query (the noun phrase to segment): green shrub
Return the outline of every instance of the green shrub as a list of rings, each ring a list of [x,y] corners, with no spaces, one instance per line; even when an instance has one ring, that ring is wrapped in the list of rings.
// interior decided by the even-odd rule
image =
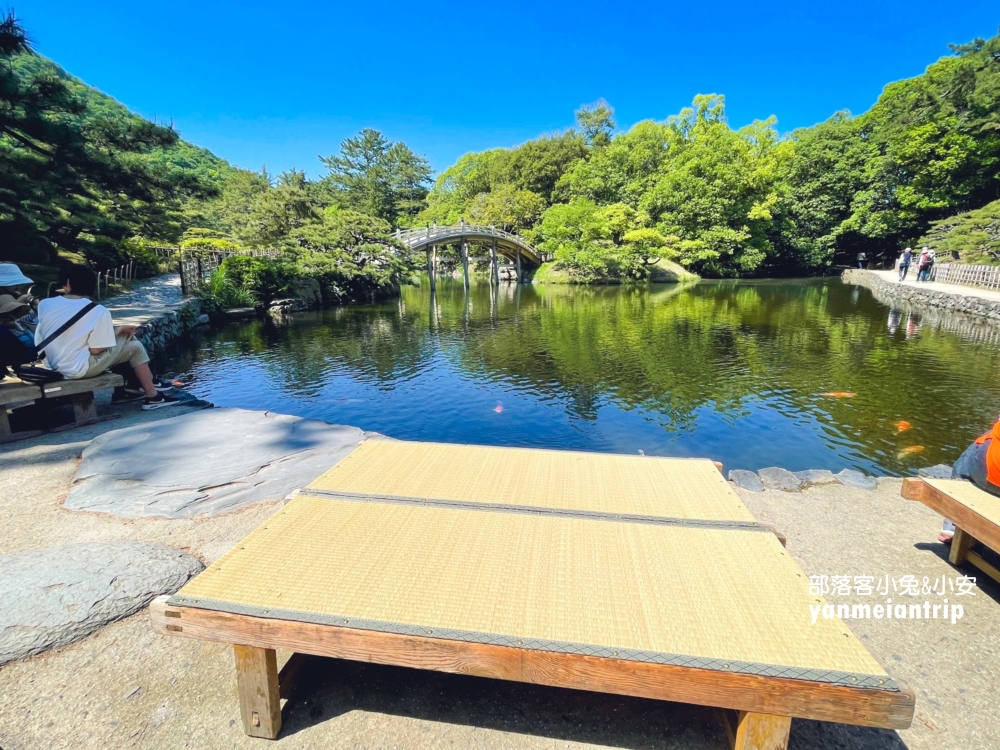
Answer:
[[[200,251],[198,250],[229,252],[238,251],[242,249],[240,245],[232,240],[223,238],[201,237],[195,237],[185,240],[180,243],[180,249],[187,251]]]
[[[235,282],[224,268],[220,267],[213,272],[208,282],[202,290],[202,296],[208,309],[214,311],[243,307],[251,307],[257,305],[257,299],[252,291],[244,285]]]
[[[122,241],[119,249],[126,260],[135,262],[136,277],[148,277],[163,272],[164,259],[159,256],[153,249],[154,245],[150,240],[136,236]]]
[[[247,289],[259,303],[265,304],[275,299],[286,295],[293,276],[292,271],[287,264],[279,260],[265,257],[254,257],[241,255],[225,258],[220,267],[236,286]]]

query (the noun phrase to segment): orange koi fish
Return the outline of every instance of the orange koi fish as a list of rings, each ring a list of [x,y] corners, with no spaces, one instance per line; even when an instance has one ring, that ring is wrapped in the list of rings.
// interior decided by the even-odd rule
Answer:
[[[826,397],[839,398],[852,398],[857,394],[854,392],[825,392],[819,395]]]
[[[902,459],[913,454],[919,453],[924,451],[924,446],[918,445],[913,445],[903,449],[899,452],[897,458],[901,460]]]
[[[900,420],[895,423],[896,428],[898,433],[900,433],[911,429],[911,425],[908,421]]]

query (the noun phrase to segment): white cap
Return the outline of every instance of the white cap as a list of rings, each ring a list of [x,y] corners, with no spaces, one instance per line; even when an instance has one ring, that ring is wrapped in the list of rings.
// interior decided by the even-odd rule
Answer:
[[[0,287],[7,287],[23,285],[33,283],[33,281],[22,273],[17,265],[12,263],[0,263]]]

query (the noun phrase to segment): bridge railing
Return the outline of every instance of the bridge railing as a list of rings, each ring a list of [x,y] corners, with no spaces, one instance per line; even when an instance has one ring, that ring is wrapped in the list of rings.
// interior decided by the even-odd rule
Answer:
[[[540,258],[544,255],[537,250],[521,236],[489,225],[480,225],[463,223],[458,225],[448,225],[409,229],[405,230],[401,229],[396,229],[396,238],[407,245],[420,244],[425,244],[435,239],[453,238],[457,235],[484,235],[506,240],[525,249]]]

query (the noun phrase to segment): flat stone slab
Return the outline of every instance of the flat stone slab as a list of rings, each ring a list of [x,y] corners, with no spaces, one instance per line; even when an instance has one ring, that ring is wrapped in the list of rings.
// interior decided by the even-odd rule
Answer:
[[[107,624],[140,611],[156,596],[174,593],[204,567],[196,558],[163,545],[128,541],[80,543],[41,550],[0,555],[0,655],[0,665],[79,640]]]
[[[917,471],[918,476],[931,478],[950,479],[952,475],[952,466],[943,464],[940,464],[929,467],[919,468]]]
[[[802,471],[794,472],[795,476],[800,479],[804,487],[809,486],[814,486],[837,483],[837,479],[832,471],[826,470],[812,469]]]
[[[729,471],[728,478],[738,486],[753,492],[763,492],[765,487],[756,473],[748,470],[735,469]]]
[[[873,491],[877,489],[878,485],[877,479],[866,475],[859,471],[851,469],[845,469],[835,475],[838,482],[846,486]]]
[[[786,469],[778,467],[767,467],[759,470],[758,474],[763,485],[766,489],[787,491],[792,492],[799,491],[803,485],[803,481],[792,472]]]
[[[68,509],[108,513],[122,517],[147,517],[186,518],[223,513],[261,501],[279,499],[313,481],[369,437],[378,436],[353,427],[280,414],[225,408],[215,408],[106,433],[94,439],[86,449],[65,504]]]

